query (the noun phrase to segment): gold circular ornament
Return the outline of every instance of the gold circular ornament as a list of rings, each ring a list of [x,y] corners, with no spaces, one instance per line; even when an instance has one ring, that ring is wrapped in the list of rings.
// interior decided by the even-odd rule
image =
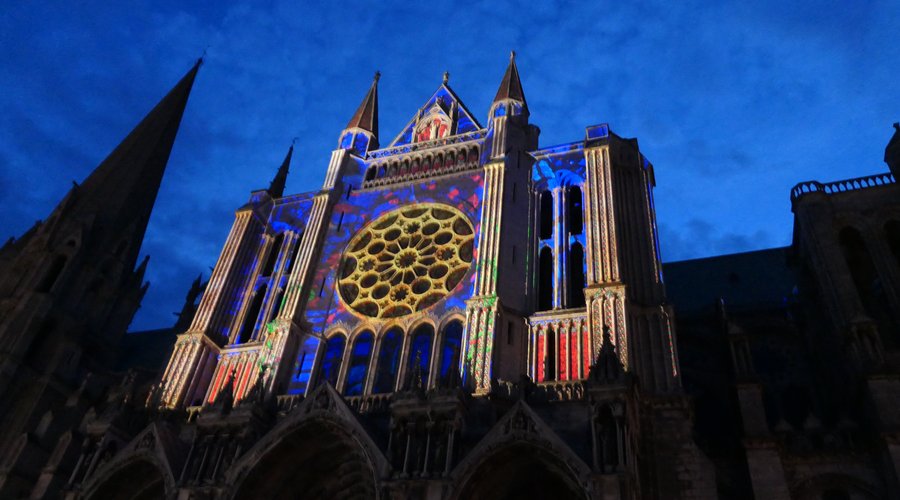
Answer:
[[[354,312],[373,318],[396,318],[427,309],[448,295],[463,279],[473,261],[474,233],[472,224],[464,214],[451,206],[440,204],[420,204],[394,210],[374,220],[352,238],[342,258],[338,283],[341,298]]]

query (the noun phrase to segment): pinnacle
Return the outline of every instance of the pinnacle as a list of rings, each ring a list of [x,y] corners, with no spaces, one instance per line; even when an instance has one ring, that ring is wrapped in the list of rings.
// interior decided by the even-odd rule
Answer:
[[[283,161],[271,183],[267,191],[274,198],[279,198],[283,196],[290,164],[294,147],[293,141]]]
[[[377,85],[380,78],[380,72],[376,71],[370,88],[359,107],[345,129],[358,128],[369,132],[378,137],[378,108]]]
[[[515,52],[511,50],[509,63],[494,100],[496,102],[506,99],[516,100],[525,103],[525,99],[524,92],[521,85],[519,74],[515,61]]]

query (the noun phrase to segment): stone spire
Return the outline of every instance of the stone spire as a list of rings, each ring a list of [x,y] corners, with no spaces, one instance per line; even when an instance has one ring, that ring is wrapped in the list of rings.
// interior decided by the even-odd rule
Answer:
[[[509,63],[493,102],[496,103],[508,99],[518,101],[527,107],[526,101],[520,80],[519,73],[515,61],[515,52],[511,50]]]
[[[380,78],[380,72],[376,72],[369,90],[355,113],[349,122],[345,129],[349,129],[358,128],[371,133],[377,138],[378,134],[378,105],[377,84]]]
[[[279,198],[283,196],[290,164],[294,147],[293,143],[292,143],[283,161],[271,183],[267,191],[274,198]]]
[[[202,63],[200,58],[193,66],[168,93],[82,183],[73,190],[74,198],[65,211],[75,217],[86,216],[104,220],[102,226],[107,234],[101,237],[127,238],[136,243],[130,246],[133,254],[127,256],[135,259],[146,229],[194,80]]]

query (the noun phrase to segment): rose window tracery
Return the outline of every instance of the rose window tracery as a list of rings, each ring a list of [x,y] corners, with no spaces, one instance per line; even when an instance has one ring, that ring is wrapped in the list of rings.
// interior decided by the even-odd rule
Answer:
[[[354,312],[374,318],[394,318],[425,310],[447,296],[463,279],[473,261],[474,235],[473,226],[465,215],[453,207],[439,204],[420,204],[391,211],[370,223],[350,241],[341,262],[339,288],[341,298]]]

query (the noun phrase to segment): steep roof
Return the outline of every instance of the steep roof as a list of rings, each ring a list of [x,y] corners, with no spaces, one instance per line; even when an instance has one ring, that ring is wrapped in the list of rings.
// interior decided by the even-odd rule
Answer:
[[[376,72],[369,90],[345,129],[358,128],[369,132],[378,137],[378,105],[377,84],[380,77],[380,73]]]
[[[511,52],[509,63],[493,102],[497,102],[506,99],[510,99],[526,103],[526,102],[520,79],[519,74],[515,61],[515,52]]]

